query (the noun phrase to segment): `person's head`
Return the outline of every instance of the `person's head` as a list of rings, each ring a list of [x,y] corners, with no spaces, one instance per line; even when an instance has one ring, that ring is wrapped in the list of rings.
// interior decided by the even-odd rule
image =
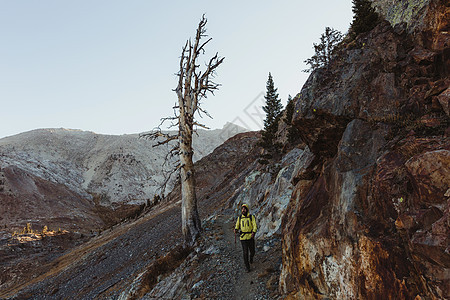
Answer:
[[[248,213],[249,211],[249,208],[247,204],[243,204],[241,208],[242,213],[245,217]]]

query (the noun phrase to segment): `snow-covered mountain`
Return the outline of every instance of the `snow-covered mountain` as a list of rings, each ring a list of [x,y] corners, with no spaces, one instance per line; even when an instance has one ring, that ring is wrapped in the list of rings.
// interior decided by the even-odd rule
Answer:
[[[0,139],[0,199],[2,203],[0,210],[7,210],[6,197],[12,203],[18,203],[12,199],[33,199],[34,205],[40,205],[42,201],[47,202],[50,194],[56,199],[65,193],[55,191],[67,190],[75,198],[90,202],[94,200],[100,205],[113,208],[120,204],[140,204],[160,193],[159,189],[164,179],[164,173],[170,166],[162,167],[170,146],[152,147],[157,142],[139,138],[139,134],[121,135],[102,135],[86,131],[63,129],[39,129]],[[194,136],[194,161],[208,154],[230,137],[246,130],[228,122],[222,129],[210,130],[198,130],[198,134]],[[65,206],[70,206],[73,201],[68,201]],[[12,220],[2,219],[6,223]],[[21,182],[18,178],[24,178]],[[81,211],[90,210],[86,208]]]

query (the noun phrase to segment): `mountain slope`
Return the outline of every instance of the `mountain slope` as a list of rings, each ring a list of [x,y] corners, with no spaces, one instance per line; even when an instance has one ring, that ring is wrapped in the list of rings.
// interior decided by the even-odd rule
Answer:
[[[35,278],[30,281],[23,279],[14,283],[3,284],[1,297],[16,294],[19,290],[18,299],[32,295],[39,298],[49,294],[54,298],[75,297],[81,299],[91,299],[95,297],[116,297],[121,293],[127,290],[129,286],[138,275],[142,273],[151,262],[168,251],[181,241],[181,235],[179,195],[175,190],[166,200],[151,208],[136,221],[122,223],[68,252],[62,256],[34,270],[29,276]],[[259,150],[255,145],[258,140],[258,134],[250,132],[237,135],[196,163],[199,200],[199,212],[204,220],[221,208],[233,191],[233,179],[251,167]]]
[[[0,140],[0,201],[4,204],[0,208],[0,224],[4,224],[13,229],[24,227],[27,222],[39,228],[45,225],[79,231],[85,231],[100,228],[115,222],[135,211],[139,205],[150,203],[154,196],[161,193],[160,188],[164,179],[164,174],[171,166],[162,167],[167,151],[167,147],[152,147],[156,142],[141,139],[136,135],[110,136],[74,130],[56,129],[43,129],[24,133]],[[222,130],[200,131],[194,139],[195,160],[208,154],[229,137],[244,129],[228,123]],[[168,191],[173,185],[173,179],[168,186]]]

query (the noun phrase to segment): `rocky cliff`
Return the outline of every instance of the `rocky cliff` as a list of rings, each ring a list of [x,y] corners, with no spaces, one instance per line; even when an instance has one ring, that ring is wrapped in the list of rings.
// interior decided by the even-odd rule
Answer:
[[[385,18],[374,30],[359,36],[342,50],[328,68],[314,71],[297,97],[293,122],[307,146],[301,153],[292,181],[293,191],[283,219],[283,267],[280,282],[282,292],[295,298],[312,299],[450,299],[449,211],[450,179],[449,97],[450,36],[448,32],[450,24],[448,1],[393,1],[373,1]],[[314,158],[307,160],[303,158],[305,152]]]

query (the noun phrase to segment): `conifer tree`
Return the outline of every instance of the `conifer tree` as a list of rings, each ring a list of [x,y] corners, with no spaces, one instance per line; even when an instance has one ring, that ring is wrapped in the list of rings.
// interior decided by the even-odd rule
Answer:
[[[279,146],[275,142],[276,138],[276,134],[278,130],[278,122],[280,118],[283,107],[277,93],[277,88],[275,88],[272,76],[270,72],[266,86],[266,96],[265,94],[266,105],[262,107],[265,113],[266,113],[266,117],[264,121],[264,128],[262,132],[262,139],[261,144],[264,148],[270,152],[272,152]]]
[[[287,125],[291,124],[291,120],[293,116],[294,110],[294,103],[291,95],[289,95],[286,107],[286,115],[284,121]]]
[[[295,107],[294,100],[295,99],[292,99],[291,95],[289,95],[288,100],[286,107],[286,113],[285,117],[283,121],[287,124],[288,128],[288,132],[287,137],[289,143],[293,143],[297,137],[298,135],[298,131],[296,127],[292,125],[292,119]]]
[[[379,19],[379,15],[371,5],[371,2],[367,0],[352,0],[353,4],[352,10],[354,14],[352,23],[350,28],[354,36],[358,35],[358,34],[372,30],[377,24]]]
[[[305,63],[310,65],[310,68],[303,71],[308,73],[322,67],[327,67],[331,61],[335,53],[336,46],[343,40],[343,34],[339,31],[329,27],[326,27],[324,32],[321,36],[319,44],[313,43],[315,54],[310,58],[304,61]]]

